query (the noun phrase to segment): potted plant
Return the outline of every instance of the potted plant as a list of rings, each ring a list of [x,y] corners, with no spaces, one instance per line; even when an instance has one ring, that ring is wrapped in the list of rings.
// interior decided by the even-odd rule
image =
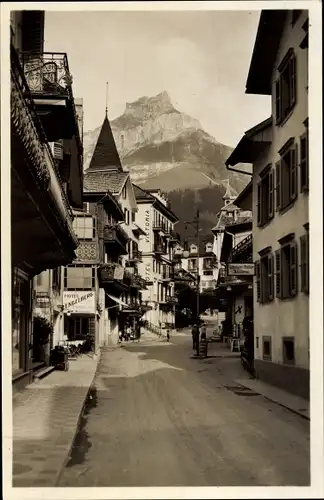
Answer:
[[[49,341],[53,333],[53,328],[51,324],[48,319],[44,317],[39,315],[35,315],[33,325],[33,337],[34,357],[35,361],[43,361],[48,362],[48,353],[46,347],[48,347]]]

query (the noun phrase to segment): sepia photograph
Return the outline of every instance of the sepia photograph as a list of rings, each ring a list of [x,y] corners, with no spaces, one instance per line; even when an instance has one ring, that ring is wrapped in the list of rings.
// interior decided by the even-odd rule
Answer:
[[[98,2],[6,3],[1,6],[2,75],[1,162],[2,273],[3,473],[7,498],[204,498],[208,488],[208,498],[229,498],[319,498],[323,493],[323,305],[322,274],[321,3],[308,0],[279,2]]]

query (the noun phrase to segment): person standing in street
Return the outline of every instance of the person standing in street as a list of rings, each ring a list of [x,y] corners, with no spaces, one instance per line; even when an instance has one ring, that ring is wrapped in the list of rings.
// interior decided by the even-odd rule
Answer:
[[[192,329],[193,351],[194,350],[198,351],[197,352],[197,355],[199,355],[199,335],[200,335],[198,323],[195,323]]]

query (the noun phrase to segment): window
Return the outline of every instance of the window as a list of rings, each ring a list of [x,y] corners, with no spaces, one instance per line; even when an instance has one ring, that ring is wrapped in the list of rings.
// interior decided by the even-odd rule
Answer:
[[[189,259],[189,269],[194,270],[192,269],[197,269],[197,259]]]
[[[126,199],[127,193],[127,191],[126,184],[125,184],[122,190],[122,198],[125,199]]]
[[[292,337],[283,337],[282,342],[283,362],[285,364],[295,364],[295,357],[294,338]]]
[[[263,360],[271,360],[272,358],[272,354],[271,337],[267,336],[263,336],[262,338],[263,348]]]
[[[281,211],[285,209],[294,202],[297,197],[297,144],[294,143],[294,139],[290,139],[279,153],[281,157],[280,161],[276,163],[276,210]]]
[[[259,346],[259,337],[256,337],[256,347],[258,350]]]
[[[291,112],[296,102],[296,56],[291,48],[278,68],[279,76],[275,84],[275,100],[276,120],[276,124],[280,124]]]
[[[37,287],[41,287],[43,283],[43,275],[42,273],[38,275],[37,276]]]
[[[305,293],[309,293],[309,233],[301,236],[300,239],[300,267],[301,287],[301,291]]]
[[[133,211],[132,210],[131,217],[132,222],[135,222],[136,215],[137,214]]]
[[[76,216],[73,221],[73,228],[75,232],[77,237],[80,239],[91,239],[95,238],[95,220],[93,217],[85,216]]]
[[[308,136],[308,129],[300,138],[300,188],[301,192],[308,190],[309,186],[309,159]]]
[[[257,291],[256,295],[257,297],[257,301],[261,303],[268,303],[274,299],[274,258],[273,254],[269,254],[263,255],[261,259],[255,262],[255,267],[256,285]]]
[[[52,284],[53,288],[59,290],[61,285],[61,269],[60,267],[52,270]]]
[[[281,299],[291,298],[297,296],[297,245],[295,241],[291,241],[282,245],[280,249],[275,252],[276,270],[276,296]]]
[[[72,341],[75,340],[84,340],[90,332],[89,318],[83,317],[78,317],[76,318],[65,316],[66,325],[66,329],[68,337],[68,340]]]
[[[124,210],[124,214],[125,224],[128,225],[129,225],[130,219],[130,213],[128,209],[126,207]]]
[[[68,290],[86,290],[90,289],[95,288],[96,282],[96,269],[91,266],[69,266],[64,268],[64,288]]]
[[[268,222],[273,218],[274,212],[274,187],[273,170],[269,164],[260,175],[261,179],[257,186],[257,222],[258,226],[262,226]]]

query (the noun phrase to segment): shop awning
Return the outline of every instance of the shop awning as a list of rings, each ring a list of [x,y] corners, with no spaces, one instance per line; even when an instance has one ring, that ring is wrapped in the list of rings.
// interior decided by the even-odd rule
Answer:
[[[109,298],[121,306],[128,307],[127,303],[124,302],[120,299],[112,295],[108,294],[106,294]]]

